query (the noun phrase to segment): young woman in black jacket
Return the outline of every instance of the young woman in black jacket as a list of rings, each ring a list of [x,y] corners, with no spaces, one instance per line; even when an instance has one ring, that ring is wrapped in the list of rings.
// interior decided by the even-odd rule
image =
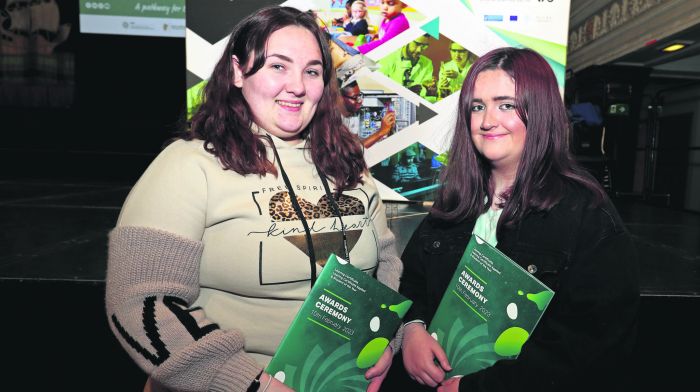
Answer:
[[[471,68],[461,91],[456,124],[447,167],[442,174],[443,186],[432,210],[413,235],[402,257],[405,268],[400,291],[415,302],[405,319],[402,360],[396,358],[385,385],[385,390],[430,390],[436,387],[438,391],[565,391],[591,388],[608,390],[607,379],[619,373],[634,345],[639,294],[637,258],[632,241],[616,210],[598,183],[576,164],[569,151],[567,141],[568,121],[555,76],[545,59],[529,49],[501,48],[485,54]],[[430,322],[473,232],[486,239],[557,293],[516,360],[504,360],[467,376],[445,379],[445,373],[452,369],[442,347],[426,330],[425,324]]]

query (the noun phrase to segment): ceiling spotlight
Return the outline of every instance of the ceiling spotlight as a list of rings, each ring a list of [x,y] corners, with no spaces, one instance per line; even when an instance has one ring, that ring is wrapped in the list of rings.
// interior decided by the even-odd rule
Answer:
[[[677,44],[672,44],[667,46],[663,48],[662,49],[663,52],[674,52],[682,49],[685,48],[685,44],[681,44],[675,43]]]
[[[661,51],[666,53],[675,52],[685,48],[694,42],[690,41],[674,41],[669,44],[664,46],[660,49]]]

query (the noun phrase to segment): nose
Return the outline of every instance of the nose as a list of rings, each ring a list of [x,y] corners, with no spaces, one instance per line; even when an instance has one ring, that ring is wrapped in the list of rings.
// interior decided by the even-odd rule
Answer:
[[[483,113],[483,115],[480,127],[481,127],[481,130],[487,131],[497,127],[498,123],[496,116],[494,114],[492,109],[486,108]]]
[[[305,95],[305,86],[303,76],[304,75],[298,74],[294,75],[290,75],[285,87],[286,87],[286,91],[298,97]]]

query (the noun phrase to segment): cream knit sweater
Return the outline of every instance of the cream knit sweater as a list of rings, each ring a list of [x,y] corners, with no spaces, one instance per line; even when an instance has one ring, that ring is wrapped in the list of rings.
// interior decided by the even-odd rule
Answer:
[[[110,237],[106,300],[107,315],[114,334],[136,362],[157,381],[172,390],[205,391],[244,391],[273,354],[310,288],[310,269],[304,230],[293,209],[282,177],[249,175],[243,176],[223,168],[214,156],[204,150],[202,141],[177,141],[166,148],[152,163],[130,193]],[[387,226],[384,208],[372,179],[367,173],[364,185],[345,192],[339,203],[347,234],[352,264],[370,273],[376,272],[378,279],[397,290],[402,267],[394,246],[394,238]],[[322,184],[303,144],[292,146],[272,136],[311,230],[317,260],[322,264],[330,252],[342,254],[340,223],[326,202]],[[269,160],[275,156],[268,147]]]

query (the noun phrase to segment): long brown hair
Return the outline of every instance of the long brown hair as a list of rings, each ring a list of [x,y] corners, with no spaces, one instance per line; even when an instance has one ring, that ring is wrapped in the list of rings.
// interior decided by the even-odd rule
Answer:
[[[605,193],[596,180],[575,162],[568,148],[569,123],[554,73],[545,59],[537,53],[529,49],[518,49],[509,47],[492,50],[477,60],[470,69],[460,94],[457,118],[447,166],[441,174],[442,187],[436,200],[432,213],[437,218],[449,221],[460,221],[466,219],[475,219],[489,208],[494,198],[490,185],[491,165],[476,149],[471,138],[471,108],[474,86],[478,75],[485,70],[502,70],[512,78],[515,84],[515,98],[516,112],[526,127],[526,140],[513,185],[505,194],[506,200],[498,227],[517,224],[528,212],[549,210],[561,200],[567,191],[567,184],[578,184],[593,194],[592,204],[596,205],[605,198]]]
[[[219,159],[223,167],[241,174],[277,175],[277,170],[267,155],[267,151],[261,136],[251,131],[253,122],[250,109],[242,94],[241,89],[233,85],[234,71],[232,56],[236,56],[241,64],[247,64],[252,56],[252,65],[243,76],[247,77],[256,73],[265,63],[267,41],[272,33],[287,26],[299,26],[311,32],[316,39],[322,54],[324,91],[315,113],[308,126],[302,133],[302,137],[306,138],[312,160],[324,174],[331,178],[338,190],[352,188],[362,183],[362,175],[367,169],[360,140],[348,131],[343,124],[337,105],[338,90],[326,37],[317,24],[314,16],[309,12],[303,12],[291,7],[272,6],[261,9],[242,20],[233,30],[225,49],[203,91],[203,101],[191,119],[191,132],[182,135],[184,139],[198,138],[205,141],[205,148]]]

